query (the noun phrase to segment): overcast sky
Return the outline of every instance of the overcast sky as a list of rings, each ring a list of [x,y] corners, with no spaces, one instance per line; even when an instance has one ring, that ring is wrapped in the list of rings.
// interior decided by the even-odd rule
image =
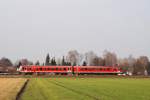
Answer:
[[[92,50],[101,56],[105,49],[114,52],[120,57],[126,57],[131,54],[136,57],[142,55],[146,55],[150,57],[150,0],[0,0],[0,57],[7,57],[14,61],[21,58],[27,58],[34,61],[39,60],[43,60],[48,52],[49,52],[51,56],[61,57],[61,56],[66,54],[69,50],[75,49],[82,53]]]

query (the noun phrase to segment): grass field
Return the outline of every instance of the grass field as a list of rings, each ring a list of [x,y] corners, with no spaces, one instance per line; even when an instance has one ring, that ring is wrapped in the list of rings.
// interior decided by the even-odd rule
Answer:
[[[20,90],[26,80],[27,79],[17,78],[0,78],[0,100],[16,100],[16,96],[17,94]]]
[[[137,79],[129,78],[125,79],[115,78],[114,79],[108,78],[104,79],[106,78],[33,78],[35,79],[30,79],[30,82],[29,82],[25,91],[22,96],[21,100],[150,100],[150,79]]]

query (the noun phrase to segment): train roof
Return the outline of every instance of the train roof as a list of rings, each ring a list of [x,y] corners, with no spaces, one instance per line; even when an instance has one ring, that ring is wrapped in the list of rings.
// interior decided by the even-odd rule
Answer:
[[[88,68],[86,67],[91,68],[119,68],[116,66],[75,66],[74,67],[77,67]],[[42,66],[30,65],[26,65],[21,67],[71,67],[73,66]]]

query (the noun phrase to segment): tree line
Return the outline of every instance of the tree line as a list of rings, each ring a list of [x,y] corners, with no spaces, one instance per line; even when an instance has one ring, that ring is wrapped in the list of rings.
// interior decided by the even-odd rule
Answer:
[[[55,57],[51,57],[48,52],[47,56],[46,54],[45,62],[43,62],[39,61],[39,60],[34,63],[33,62],[28,60],[29,59],[22,59],[13,64],[10,59],[6,58],[1,58],[0,61],[0,71],[2,67],[3,68],[6,68],[8,66],[14,66],[16,68],[20,66],[21,65],[36,65],[43,66],[47,65],[48,66],[57,66],[55,65],[62,66],[74,66],[78,65],[85,66],[118,66],[122,68],[124,70],[134,75],[146,75],[150,74],[150,62],[147,56],[140,56],[137,58],[136,58],[131,55],[128,56],[130,57],[124,58],[118,58],[118,57],[115,52],[106,51],[106,50],[104,51],[102,56],[98,56],[97,54],[92,51],[87,52],[84,54],[79,53],[77,50],[72,50],[68,52],[67,55],[56,59]]]

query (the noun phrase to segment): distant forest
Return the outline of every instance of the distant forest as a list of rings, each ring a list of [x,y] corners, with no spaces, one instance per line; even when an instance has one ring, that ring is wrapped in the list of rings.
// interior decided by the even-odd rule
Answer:
[[[102,56],[98,56],[97,54],[92,51],[90,51],[84,54],[79,53],[77,50],[72,50],[68,52],[66,56],[62,56],[62,57],[56,59],[55,57],[51,57],[48,52],[45,58],[45,62],[42,62],[38,60],[34,63],[26,58],[27,59],[21,59],[17,61],[14,63],[12,63],[10,59],[4,57],[0,59],[0,72],[15,72],[17,67],[21,66],[22,65],[29,65],[50,66],[77,66],[75,65],[84,66],[118,66],[125,70],[134,75],[150,75],[150,62],[147,56],[142,55],[137,58],[136,58],[131,55],[128,56],[130,57],[124,58],[118,58],[116,53],[115,53],[108,51],[105,50]]]

